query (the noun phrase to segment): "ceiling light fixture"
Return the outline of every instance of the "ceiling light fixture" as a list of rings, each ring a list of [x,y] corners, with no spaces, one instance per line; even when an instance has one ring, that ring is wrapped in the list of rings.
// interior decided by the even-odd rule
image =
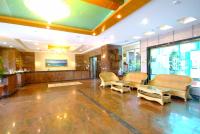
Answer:
[[[105,26],[103,26],[101,30],[103,33],[105,30]]]
[[[177,5],[181,3],[181,1],[179,0],[173,0],[172,4],[173,3],[175,5]]]
[[[41,17],[49,23],[51,23],[53,21],[68,17],[70,16],[70,9],[66,2],[63,0],[24,0],[24,3],[28,9],[30,9],[32,12]]]
[[[172,26],[168,25],[161,25],[159,28],[159,29],[165,31],[163,30],[168,30],[174,28]]]
[[[147,31],[149,32],[145,32],[144,35],[148,36],[153,35],[156,33],[153,31]]]
[[[146,25],[150,22],[149,21],[147,18],[144,18],[141,22],[141,24]]]
[[[134,36],[133,39],[141,39],[143,37],[139,36]]]
[[[117,16],[118,19],[121,19],[122,16],[119,14]]]
[[[182,24],[186,24],[196,21],[197,19],[193,17],[184,17],[178,20],[177,21]]]

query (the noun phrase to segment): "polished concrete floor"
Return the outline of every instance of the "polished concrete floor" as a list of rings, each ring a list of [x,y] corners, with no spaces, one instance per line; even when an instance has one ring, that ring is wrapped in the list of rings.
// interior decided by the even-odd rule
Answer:
[[[47,84],[38,84],[28,85],[22,88],[14,95],[8,98],[0,99],[0,134],[35,134],[39,133],[44,134],[127,134],[131,133],[140,134],[200,134],[200,102],[193,100],[191,100],[186,103],[181,99],[174,98],[172,102],[163,106],[155,102],[151,102],[137,98],[135,90],[130,93],[122,94],[116,91],[112,91],[108,88],[100,88],[98,80],[83,80],[81,85],[62,87],[47,88]]]

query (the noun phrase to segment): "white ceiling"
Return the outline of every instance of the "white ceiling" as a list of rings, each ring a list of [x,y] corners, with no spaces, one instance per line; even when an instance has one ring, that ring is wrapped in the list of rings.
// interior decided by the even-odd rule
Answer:
[[[74,47],[76,51],[73,52],[78,53],[82,53],[96,48],[102,45],[107,44],[113,44],[120,45],[124,44],[128,42],[138,41],[133,39],[133,36],[141,36],[144,38],[150,38],[143,35],[143,33],[149,31],[154,30],[158,34],[162,34],[170,31],[161,31],[157,28],[161,25],[165,24],[170,25],[174,27],[171,31],[177,29],[180,29],[192,25],[196,24],[200,22],[200,0],[180,0],[182,3],[175,5],[173,3],[174,0],[152,0],[151,2],[142,8],[132,14],[117,24],[107,30],[103,33],[98,36],[92,36],[66,32],[44,29],[25,26],[16,25],[12,24],[0,23],[0,46],[4,46],[2,42],[8,42],[5,46],[9,46],[10,44],[17,48],[21,50],[28,51],[46,51],[48,44],[58,44],[69,45]],[[192,23],[184,25],[177,22],[177,20],[183,17],[188,17],[186,16],[191,16],[197,18],[198,20]],[[146,17],[150,22],[146,25],[141,24],[141,21]],[[37,49],[40,48],[40,50]]]

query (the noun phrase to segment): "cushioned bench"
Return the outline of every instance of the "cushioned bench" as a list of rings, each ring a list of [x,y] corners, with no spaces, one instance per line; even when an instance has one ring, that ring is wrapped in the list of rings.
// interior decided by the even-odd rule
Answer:
[[[164,74],[162,74],[160,75],[155,76],[155,77],[151,82],[150,80],[148,84],[154,86],[162,87],[166,88],[170,88],[171,90],[171,95],[180,97],[184,99],[186,102],[189,95],[189,89],[191,82],[192,84],[192,79],[190,77],[181,75]]]
[[[148,77],[146,73],[140,72],[131,72],[129,73],[125,76],[123,77],[123,81],[127,82],[129,84],[127,84],[129,87],[136,88],[140,85],[142,84],[143,85],[147,79],[147,77]]]
[[[107,86],[111,86],[112,85],[112,81],[113,82],[119,81],[119,78],[112,72],[101,72],[99,76],[101,80],[101,85],[99,85],[104,87]]]

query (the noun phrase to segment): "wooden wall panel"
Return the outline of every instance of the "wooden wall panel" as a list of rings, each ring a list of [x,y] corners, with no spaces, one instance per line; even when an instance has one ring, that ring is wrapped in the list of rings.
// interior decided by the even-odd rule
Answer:
[[[101,70],[104,71],[111,71],[117,74],[118,73],[120,60],[119,50],[121,46],[111,45],[106,45],[102,47],[101,50],[102,55],[101,58],[102,56],[101,61]]]
[[[30,71],[35,71],[35,53],[33,52],[23,52],[21,53],[23,64],[23,69],[26,69]]]
[[[8,71],[9,69],[14,70],[16,70],[16,52],[17,50],[13,48],[1,48],[1,56],[3,59],[4,64],[4,68]]]
[[[76,54],[75,56],[76,70],[85,70],[86,69],[84,61],[84,56],[81,54]]]

